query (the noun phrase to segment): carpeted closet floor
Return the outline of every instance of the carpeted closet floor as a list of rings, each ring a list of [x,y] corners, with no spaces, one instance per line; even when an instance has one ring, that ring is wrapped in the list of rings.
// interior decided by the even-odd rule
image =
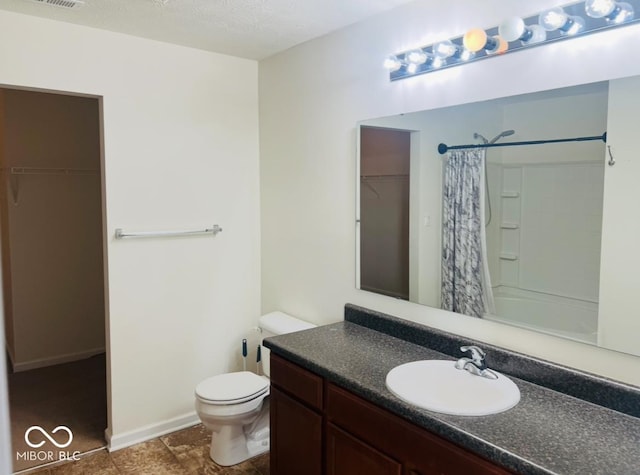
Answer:
[[[14,471],[19,471],[45,463],[41,461],[29,461],[17,455],[26,451],[51,449],[50,444],[41,433],[35,431],[30,434],[31,442],[46,441],[45,445],[38,449],[30,448],[25,441],[25,431],[35,425],[40,426],[49,433],[59,425],[68,427],[73,433],[72,444],[62,450],[70,453],[77,451],[84,452],[105,446],[104,431],[107,425],[106,380],[106,368],[105,355],[101,354],[84,360],[12,374],[8,374],[13,460]],[[67,440],[67,436],[59,431],[54,437]]]

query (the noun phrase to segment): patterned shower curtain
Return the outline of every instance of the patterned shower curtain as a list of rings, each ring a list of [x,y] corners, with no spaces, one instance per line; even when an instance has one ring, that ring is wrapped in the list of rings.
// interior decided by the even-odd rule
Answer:
[[[484,167],[485,149],[463,149],[450,152],[444,168],[443,203],[443,229],[441,305],[443,309],[479,318],[493,310],[493,300],[486,256],[486,241],[484,221]]]

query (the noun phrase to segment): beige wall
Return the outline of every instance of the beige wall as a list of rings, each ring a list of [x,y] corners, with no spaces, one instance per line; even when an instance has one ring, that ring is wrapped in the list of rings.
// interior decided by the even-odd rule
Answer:
[[[6,315],[10,354],[15,370],[19,371],[79,359],[105,350],[104,291],[102,252],[99,107],[97,99],[6,89],[3,93],[3,144],[2,165],[4,169],[2,214],[7,216],[2,238],[8,247],[3,273],[10,292]],[[93,170],[91,175],[57,175],[41,173],[30,175],[13,175],[10,167],[74,169]]]
[[[640,358],[456,314],[356,290],[355,265],[356,123],[364,119],[387,116],[415,110],[430,109],[632,75],[640,74],[640,50],[627,47],[638,40],[640,25],[635,25],[535,48],[392,83],[380,63],[389,54],[461,34],[472,27],[496,25],[511,15],[529,15],[561,1],[517,2],[463,0],[438,4],[437,13],[432,2],[420,0],[278,54],[260,63],[260,103],[263,311],[281,309],[318,324],[342,320],[344,302],[350,302],[498,345],[640,385]]]
[[[104,188],[108,326],[107,339],[109,361],[110,438],[114,448],[196,421],[193,391],[199,380],[240,367],[239,342],[249,328],[257,324],[260,311],[258,112],[256,62],[90,28],[0,11],[0,84],[80,93],[102,97],[104,140]],[[114,230],[147,231],[205,227],[219,223],[225,230],[214,238],[210,236],[167,239],[114,240]]]

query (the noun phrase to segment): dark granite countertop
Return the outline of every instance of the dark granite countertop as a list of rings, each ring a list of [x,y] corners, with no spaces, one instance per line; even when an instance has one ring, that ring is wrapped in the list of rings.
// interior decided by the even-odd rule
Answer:
[[[386,373],[396,366],[411,361],[427,359],[455,359],[450,356],[349,321],[266,339],[264,344],[274,352],[302,366],[334,383],[506,468],[521,474],[585,474],[627,475],[640,474],[640,419],[509,375],[521,390],[521,401],[513,408],[500,414],[478,417],[452,416],[424,410],[408,404],[393,395],[385,386]]]

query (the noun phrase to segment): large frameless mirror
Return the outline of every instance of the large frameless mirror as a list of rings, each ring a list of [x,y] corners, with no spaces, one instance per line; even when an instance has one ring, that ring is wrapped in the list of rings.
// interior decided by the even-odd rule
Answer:
[[[631,93],[640,96],[640,78],[627,78],[446,108],[362,121],[359,126],[358,187],[358,255],[357,282],[358,288],[400,299],[551,334],[630,353],[637,352],[629,334],[635,318],[615,303],[631,299],[601,267],[609,269],[622,253],[638,254],[636,249],[615,249],[615,240],[606,238],[608,229],[616,228],[623,217],[610,209],[618,203],[640,203],[639,190],[604,187],[608,174],[629,172],[612,165],[603,133],[617,137],[619,151],[628,145],[616,130],[635,115]],[[640,277],[630,274],[636,282],[629,290],[640,288]],[[440,155],[437,145],[446,144],[450,151]]]

